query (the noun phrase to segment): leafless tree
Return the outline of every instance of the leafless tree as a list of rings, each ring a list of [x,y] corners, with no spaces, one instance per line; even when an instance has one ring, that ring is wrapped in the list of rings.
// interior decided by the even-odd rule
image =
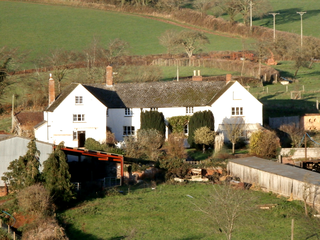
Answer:
[[[226,13],[229,17],[231,22],[233,22],[235,21],[235,17],[239,12],[239,7],[237,1],[233,0],[218,0],[217,8],[218,6],[222,11],[222,12]]]
[[[175,43],[175,39],[177,38],[179,33],[177,31],[170,29],[172,30],[166,30],[159,38],[159,43],[165,47],[167,48],[167,53],[170,54],[176,53],[178,49],[178,45]]]
[[[304,134],[304,129],[301,128],[298,123],[290,123],[292,124],[287,124],[281,125],[279,129],[284,132],[288,134],[290,136],[291,142],[292,147],[298,147],[299,144]]]
[[[72,51],[68,51],[63,49],[56,49],[51,51],[51,52],[47,58],[47,66],[53,68],[53,75],[54,79],[58,81],[58,92],[61,93],[61,83],[62,81],[66,76],[69,70],[71,64],[77,61],[78,59],[78,53]]]
[[[188,1],[182,0],[159,0],[157,3],[157,7],[167,10],[176,10],[180,9],[180,7],[188,3]]]
[[[203,15],[206,15],[208,10],[209,10],[217,4],[217,1],[209,0],[195,0],[193,3],[194,8],[199,10]]]
[[[19,53],[18,48],[9,48],[5,46],[4,46],[0,48],[0,99],[2,95],[6,87],[7,87],[12,84],[12,82],[10,78],[8,78],[10,72],[13,72],[19,68],[20,64],[24,61],[28,54],[27,52],[20,52]]]
[[[243,136],[243,133],[245,129],[245,123],[242,117],[235,117],[237,118],[225,119],[223,121],[223,127],[227,136],[227,137],[232,144],[232,152],[234,155],[235,151],[235,145],[239,139]]]
[[[105,53],[108,65],[110,65],[117,61],[122,60],[120,59],[128,55],[130,51],[129,52],[130,47],[129,43],[118,38],[110,40],[105,51]]]
[[[195,196],[189,196],[193,198],[192,203],[195,205],[196,209],[200,211],[206,215],[218,229],[221,232],[225,235],[226,239],[231,240],[234,234],[235,229],[242,224],[241,219],[245,214],[247,222],[249,220],[248,215],[252,215],[256,213],[252,203],[254,199],[253,195],[249,191],[238,189],[233,188],[229,185],[223,184],[225,185],[213,185],[212,191],[209,194],[209,196],[196,198]]]

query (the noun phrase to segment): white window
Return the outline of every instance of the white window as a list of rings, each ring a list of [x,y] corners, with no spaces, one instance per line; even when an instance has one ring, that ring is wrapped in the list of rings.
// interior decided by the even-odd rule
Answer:
[[[82,104],[83,102],[83,97],[81,96],[75,96],[75,103],[78,104]]]
[[[193,113],[194,111],[193,107],[186,107],[186,113],[188,114],[189,113]]]
[[[232,107],[232,114],[230,115],[235,116],[242,116],[243,114],[243,108],[241,107]]]
[[[85,120],[85,114],[73,114],[73,122],[84,122]]]
[[[150,111],[158,111],[158,108],[150,108]]]
[[[131,136],[135,135],[135,127],[133,126],[123,126],[123,135],[126,136]]]
[[[77,132],[75,131],[73,131],[73,140],[77,140],[78,139]]]
[[[125,108],[125,116],[132,116],[133,114],[132,109],[130,108]]]

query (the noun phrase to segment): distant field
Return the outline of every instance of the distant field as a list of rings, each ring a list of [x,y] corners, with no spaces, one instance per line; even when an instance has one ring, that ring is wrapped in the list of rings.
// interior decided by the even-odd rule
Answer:
[[[62,48],[69,50],[76,50],[81,51],[89,45],[94,36],[100,38],[102,43],[106,45],[111,39],[119,38],[130,43],[132,54],[137,55],[158,54],[167,52],[165,48],[159,44],[158,37],[165,31],[169,29],[183,30],[183,28],[154,20],[127,14],[108,12],[100,10],[87,9],[53,5],[45,5],[29,3],[0,1],[0,46],[18,47],[20,50],[31,51],[30,61],[40,56],[46,55],[51,49]],[[209,34],[207,35],[211,43],[204,47],[203,51],[232,50],[241,50],[243,42],[238,38],[230,38]],[[25,67],[34,67],[30,62]]]
[[[273,12],[279,13],[281,14],[276,16],[276,28],[277,30],[290,32],[300,34],[301,25],[301,20],[300,15],[295,12],[308,12],[303,15],[303,34],[309,36],[320,37],[320,28],[319,24],[320,20],[320,0],[269,0],[273,8]],[[273,15],[268,15],[261,20],[256,18],[253,23],[255,25],[260,25],[268,27],[273,28]]]

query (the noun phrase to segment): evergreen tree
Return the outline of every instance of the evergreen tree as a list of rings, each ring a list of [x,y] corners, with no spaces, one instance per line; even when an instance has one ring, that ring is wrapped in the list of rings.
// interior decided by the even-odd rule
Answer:
[[[214,131],[214,117],[211,111],[209,110],[205,110],[207,111],[195,112],[191,117],[189,123],[188,144],[189,142],[190,146],[194,146],[195,142],[194,141],[194,134],[196,129],[203,127],[207,127],[212,131]]]
[[[65,153],[60,149],[64,148],[64,142],[61,142],[55,149],[53,153],[51,153],[48,159],[44,162],[44,166],[43,173],[45,181],[45,187],[50,191],[50,195],[52,196],[55,203],[60,205],[64,202],[69,202],[74,196],[72,191],[73,185],[70,180],[71,179],[71,175],[68,170],[69,168],[66,158]]]
[[[32,139],[27,146],[28,150],[26,154],[11,162],[10,163],[8,168],[9,172],[4,172],[2,179],[8,186],[11,191],[16,191],[32,185],[40,181],[40,173],[39,169],[40,165],[39,158],[40,153],[37,149],[35,139]]]
[[[159,131],[164,137],[165,133],[165,127],[164,116],[162,112],[154,111],[146,111],[141,113],[140,117],[141,125],[140,129],[145,130],[151,129],[155,129]]]

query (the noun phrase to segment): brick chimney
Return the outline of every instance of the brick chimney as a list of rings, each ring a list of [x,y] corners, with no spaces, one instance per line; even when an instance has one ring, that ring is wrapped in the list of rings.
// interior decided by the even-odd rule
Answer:
[[[111,67],[110,65],[106,67],[106,86],[113,86],[113,70],[112,65]]]
[[[226,84],[228,84],[232,79],[232,75],[230,74],[226,74]]]
[[[200,73],[200,70],[196,71],[197,70],[194,70],[194,74],[192,78],[192,81],[202,81],[202,77]]]
[[[55,100],[55,82],[53,78],[52,79],[52,75],[50,72],[49,85],[49,105],[51,105]]]

